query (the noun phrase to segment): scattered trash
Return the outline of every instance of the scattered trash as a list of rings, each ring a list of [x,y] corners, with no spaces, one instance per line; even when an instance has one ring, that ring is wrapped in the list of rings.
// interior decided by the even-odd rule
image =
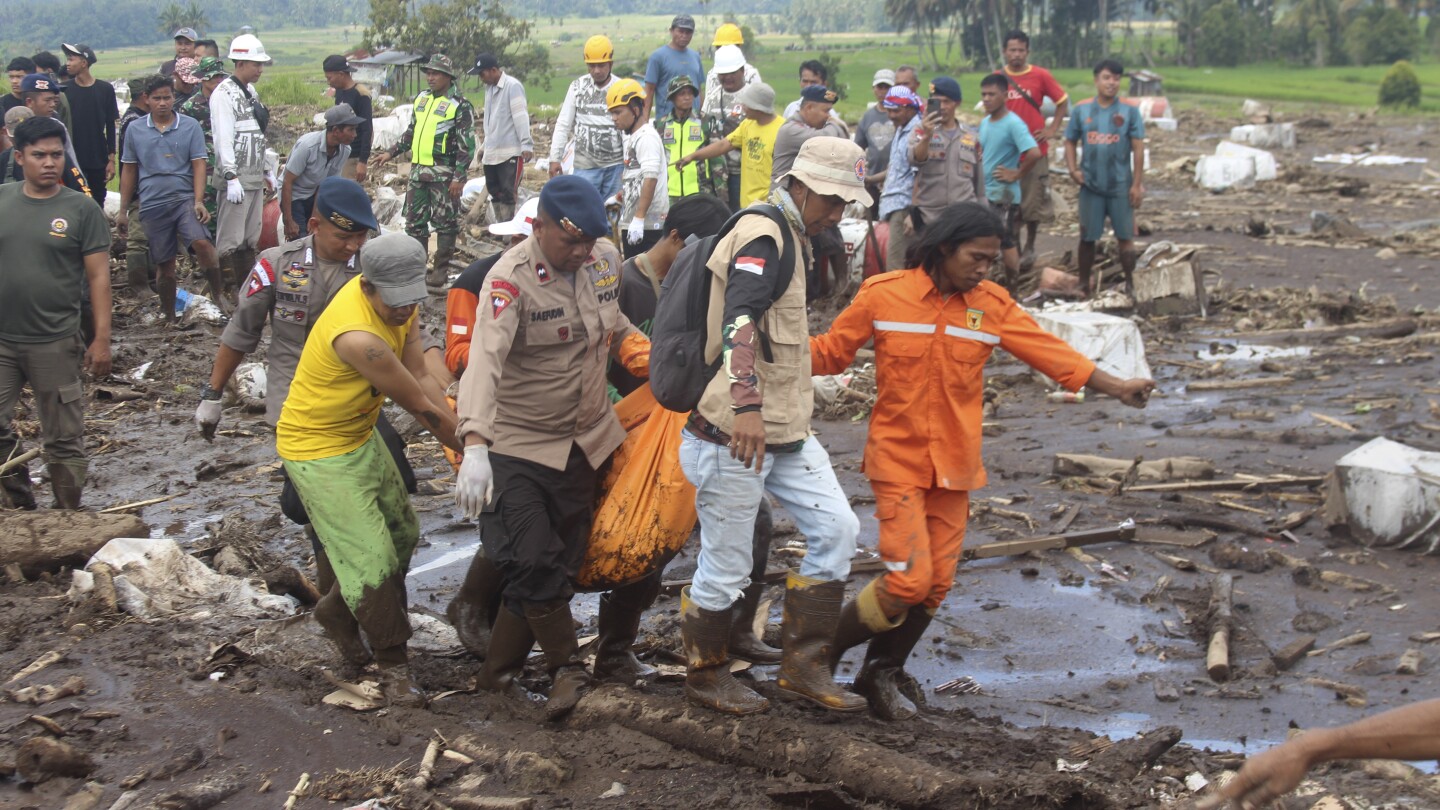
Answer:
[[[1312,158],[1313,163],[1355,166],[1394,166],[1412,164],[1424,164],[1428,162],[1426,158],[1410,157],[1372,153],[1351,154],[1347,153],[1335,153],[1316,156]]]
[[[1247,158],[1253,160],[1255,165],[1255,181],[1260,182],[1267,182],[1277,180],[1279,172],[1278,165],[1273,155],[1264,149],[1228,141],[1223,141],[1216,145],[1215,156],[1220,157]]]
[[[1197,771],[1191,773],[1185,777],[1185,786],[1193,793],[1198,793],[1203,790],[1209,785],[1209,780]]]
[[[1331,525],[1345,524],[1360,541],[1370,546],[1404,548],[1415,547],[1430,555],[1440,550],[1440,475],[1440,453],[1419,450],[1382,437],[1374,439],[1342,457],[1336,464],[1334,483],[1326,504],[1331,513]]]
[[[1061,758],[1057,758],[1056,763],[1056,771],[1063,773],[1074,773],[1086,770],[1090,765],[1089,761],[1071,762]]]
[[[1134,274],[1135,302],[1144,315],[1168,315],[1199,314],[1202,318],[1207,316],[1207,302],[1198,255],[1201,249],[1200,245],[1178,245],[1169,241],[1159,241],[1150,245],[1138,259]]]
[[[938,685],[934,689],[935,694],[981,694],[983,690],[979,683],[969,676],[963,676]]]
[[[223,324],[226,320],[226,316],[212,300],[202,295],[193,293],[186,293],[182,290],[177,290],[177,312],[183,323],[207,323],[216,325]],[[181,293],[185,293],[183,307],[181,303]]]
[[[597,797],[603,799],[619,798],[626,795],[627,791],[621,782],[612,782],[612,786]]]
[[[1195,168],[1195,178],[1198,185],[1210,191],[1221,191],[1234,188],[1245,189],[1253,187],[1256,181],[1256,166],[1253,159],[1242,157],[1225,157],[1214,155],[1200,157]]]
[[[1231,141],[1262,149],[1281,149],[1288,150],[1295,149],[1297,144],[1295,125],[1291,123],[1263,123],[1238,126],[1231,129],[1229,137]]]
[[[1038,324],[1047,331],[1062,339],[1081,354],[1095,361],[1100,368],[1123,379],[1138,377],[1151,378],[1151,371],[1146,361],[1144,342],[1136,324],[1131,320],[1097,312],[1066,312],[1048,309],[1034,314]]]
[[[1052,392],[1046,396],[1049,402],[1069,403],[1083,403],[1085,400],[1085,393],[1083,389],[1075,392],[1061,390]]]
[[[114,582],[120,608],[139,619],[152,619],[187,611],[222,611],[230,615],[260,618],[284,616],[294,613],[297,602],[289,598],[268,594],[240,578],[219,574],[194,557],[184,552],[174,540],[166,538],[117,538],[106,543],[91,559],[87,569],[100,562],[108,563],[117,573]],[[90,592],[95,583],[95,576],[88,570],[74,572],[69,597],[76,602]]]

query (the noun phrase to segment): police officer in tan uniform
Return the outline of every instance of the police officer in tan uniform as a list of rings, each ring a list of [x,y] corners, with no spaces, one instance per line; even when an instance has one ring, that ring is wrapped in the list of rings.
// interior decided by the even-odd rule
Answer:
[[[912,199],[911,216],[914,234],[918,233],[948,205],[958,202],[986,200],[981,149],[977,132],[956,118],[956,110],[961,100],[961,90],[958,82],[950,77],[942,76],[932,80],[926,114],[920,126],[915,128],[909,148],[911,162],[917,168]]]
[[[570,608],[572,585],[586,551],[601,468],[626,435],[611,406],[606,387],[607,364],[611,356],[638,376],[648,376],[649,342],[619,309],[621,256],[611,242],[599,240],[608,230],[603,203],[593,184],[569,174],[550,180],[541,191],[539,216],[528,239],[508,251],[491,270],[481,291],[474,335],[458,401],[459,436],[467,449],[457,479],[457,503],[466,516],[480,516],[484,551],[505,576],[506,584],[479,682],[482,687],[496,691],[508,689],[538,639],[553,681],[545,712],[555,720],[573,708],[590,679],[582,664]]]

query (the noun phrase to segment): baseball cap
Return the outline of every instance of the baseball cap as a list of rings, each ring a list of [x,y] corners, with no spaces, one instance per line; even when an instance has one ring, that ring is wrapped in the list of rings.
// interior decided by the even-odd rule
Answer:
[[[502,236],[513,236],[520,235],[528,237],[533,234],[533,222],[538,217],[540,198],[536,196],[529,199],[518,208],[513,218],[509,221],[491,224],[487,230],[492,234]]]
[[[929,87],[931,95],[938,95],[952,100],[958,102],[962,101],[961,87],[955,79],[947,76],[940,76],[932,80]]]
[[[775,91],[765,82],[754,82],[743,87],[736,95],[736,104],[770,114],[774,114]]]
[[[872,81],[872,87],[882,85],[892,86],[896,84],[896,74],[894,70],[886,69],[880,69],[875,72]]]
[[[670,28],[679,28],[693,31],[695,28],[695,22],[692,16],[688,14],[678,14],[673,19]]]
[[[99,61],[96,53],[90,46],[83,44],[77,44],[61,43],[62,51],[69,55],[77,56],[86,59],[87,63],[92,65]]]
[[[223,76],[227,74],[223,61],[216,57],[207,56],[198,60],[197,66],[193,73],[198,81],[202,81],[219,76]]]
[[[741,49],[734,45],[725,45],[716,49],[714,56],[714,69],[717,74],[732,73],[743,68],[747,61]]]
[[[392,307],[403,307],[421,303],[427,299],[428,293],[425,283],[426,251],[415,238],[398,230],[367,241],[360,251],[361,276],[374,287],[385,304]]]
[[[29,107],[23,106],[15,106],[5,112],[3,121],[4,125],[8,129],[13,128],[17,126],[30,118],[34,117],[34,112]]]
[[[326,110],[324,116],[326,129],[341,126],[357,126],[364,123],[364,119],[358,116],[349,103],[340,103]]]
[[[187,27],[183,27],[176,30],[172,36],[173,39],[186,39],[194,42],[199,40],[200,36],[194,28]]]
[[[557,223],[570,234],[595,239],[606,235],[609,231],[604,205],[599,193],[592,183],[576,175],[560,175],[547,182],[542,188],[538,204],[553,222]]]
[[[378,229],[370,199],[360,184],[352,179],[337,177],[326,177],[316,190],[315,211],[317,217],[328,222],[343,231],[353,233]]]
[[[34,92],[49,92],[57,94],[61,92],[57,83],[50,75],[42,73],[34,73],[25,76],[22,80],[21,87],[21,93]]]
[[[881,102],[882,107],[888,109],[897,109],[903,107],[912,107],[918,110],[923,108],[923,103],[917,94],[907,86],[901,85],[894,85]]]
[[[500,64],[497,57],[493,54],[489,53],[482,53],[478,57],[474,67],[466,72],[471,75],[477,75],[482,71],[492,69],[499,68]]]
[[[795,177],[817,194],[838,196],[848,201],[868,206],[874,201],[864,185],[865,171],[864,149],[848,139],[821,135],[806,141],[801,147],[790,170],[784,177]]]
[[[357,69],[350,65],[345,56],[336,54],[328,56],[323,60],[322,69],[323,72],[356,72]]]
[[[815,102],[833,104],[838,100],[838,96],[836,92],[827,88],[823,85],[812,85],[804,88],[801,93],[801,97],[802,101]]]

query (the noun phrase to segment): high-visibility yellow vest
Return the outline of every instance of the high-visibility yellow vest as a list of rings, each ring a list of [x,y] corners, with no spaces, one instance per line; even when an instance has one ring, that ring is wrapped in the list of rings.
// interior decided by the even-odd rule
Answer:
[[[434,97],[430,91],[424,91],[418,96],[414,105],[414,134],[412,144],[412,162],[417,165],[434,166],[437,158],[448,158],[450,136],[455,126],[455,120],[461,105],[459,101],[448,96]]]
[[[660,135],[667,153],[668,174],[668,193],[673,199],[698,193],[703,161],[691,162],[682,169],[676,169],[675,164],[678,159],[691,154],[706,145],[705,137],[700,119],[693,115],[681,123],[672,117],[665,118]]]

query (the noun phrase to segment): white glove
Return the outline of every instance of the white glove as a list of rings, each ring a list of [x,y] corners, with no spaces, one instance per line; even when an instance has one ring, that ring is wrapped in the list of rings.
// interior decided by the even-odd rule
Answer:
[[[626,241],[632,245],[640,244],[643,240],[644,236],[644,222],[642,218],[633,218],[627,229]]]
[[[493,493],[493,473],[488,454],[488,447],[483,444],[466,446],[462,463],[457,476],[456,503],[466,518],[478,518],[484,505],[490,501]]]
[[[222,409],[222,404],[220,400],[214,400],[202,399],[196,411],[195,418],[196,425],[207,438],[212,436],[221,419]]]
[[[271,189],[278,189],[279,186],[276,175],[267,169],[264,174],[265,179]]]
[[[226,198],[231,204],[240,205],[244,200],[245,191],[239,179],[232,179],[227,181]]]

